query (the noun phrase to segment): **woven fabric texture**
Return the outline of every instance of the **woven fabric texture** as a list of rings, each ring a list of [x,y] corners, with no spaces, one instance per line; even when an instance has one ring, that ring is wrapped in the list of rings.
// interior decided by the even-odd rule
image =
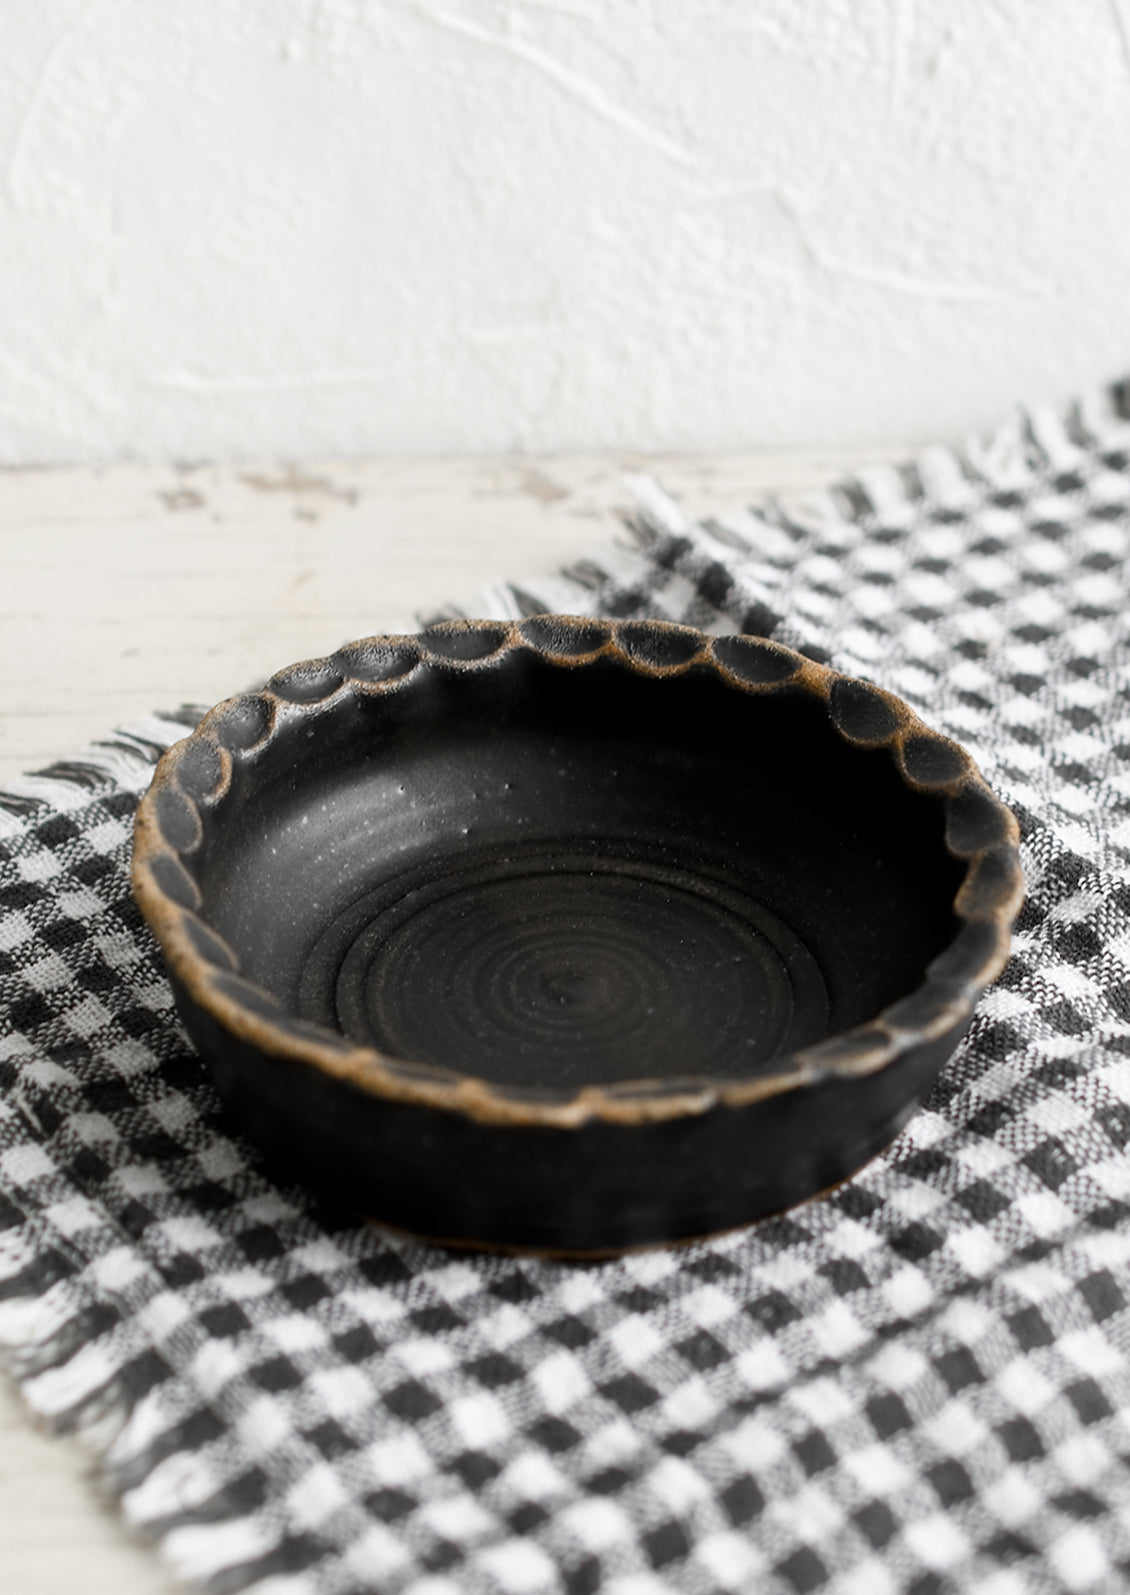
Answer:
[[[726,1239],[594,1265],[463,1255],[391,1238],[268,1178],[228,1120],[176,1019],[158,957],[128,893],[130,820],[155,758],[194,721],[194,711],[154,717],[0,799],[0,1338],[35,1410],[90,1437],[127,1519],[155,1536],[175,1568],[211,1590],[281,1595],[653,1595],[659,1592],[906,1595],[1124,1592],[1130,1580],[1130,391],[1124,384],[1062,413],[1036,413],[961,451],[931,450],[901,470],[878,468],[798,509],[773,504],[694,524],[651,482],[638,482],[634,542],[556,579],[492,588],[477,612],[511,616],[541,609],[676,619],[711,630],[766,633],[895,690],[931,724],[965,743],[1021,820],[1029,894],[1011,960],[930,1098],[887,1153],[835,1194]]]

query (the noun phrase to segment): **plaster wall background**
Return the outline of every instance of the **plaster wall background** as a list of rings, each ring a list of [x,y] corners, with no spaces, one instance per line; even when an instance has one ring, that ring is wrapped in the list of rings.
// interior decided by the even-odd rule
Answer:
[[[0,463],[604,448],[755,449],[927,439],[990,423],[1018,399],[1061,396],[1130,367],[1130,0],[192,0],[7,0],[0,15]]]

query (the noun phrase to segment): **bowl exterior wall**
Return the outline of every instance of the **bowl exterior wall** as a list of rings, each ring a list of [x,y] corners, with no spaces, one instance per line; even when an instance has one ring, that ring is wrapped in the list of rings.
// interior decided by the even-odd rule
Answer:
[[[968,1023],[912,1048],[870,1076],[828,1079],[738,1107],[716,1106],[702,1113],[627,1125],[593,1119],[571,1129],[482,1123],[464,1114],[382,1099],[298,1061],[270,1055],[227,1032],[173,979],[178,1008],[228,1107],[274,1168],[367,1217],[442,1243],[564,1254],[609,1253],[700,1237],[737,1227],[786,1209],[849,1178],[893,1140],[926,1093]]]

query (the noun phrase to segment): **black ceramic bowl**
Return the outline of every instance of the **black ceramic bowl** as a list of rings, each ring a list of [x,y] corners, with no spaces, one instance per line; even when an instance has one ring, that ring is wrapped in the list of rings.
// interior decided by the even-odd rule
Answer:
[[[414,637],[373,638],[278,673],[262,692],[225,701],[162,759],[137,816],[134,891],[163,949],[186,1026],[244,1127],[278,1166],[384,1222],[446,1241],[588,1254],[705,1235],[789,1206],[852,1174],[898,1132],[965,1030],[980,992],[1002,967],[1021,894],[1016,825],[960,747],[929,731],[901,701],[773,643],[655,623],[540,617],[518,624],[455,622]]]

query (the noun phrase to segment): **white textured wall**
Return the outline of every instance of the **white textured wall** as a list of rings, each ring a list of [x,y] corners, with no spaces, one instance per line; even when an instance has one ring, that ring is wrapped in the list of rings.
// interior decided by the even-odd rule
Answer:
[[[0,460],[20,461],[588,447],[737,448],[922,438],[990,421],[1017,398],[1059,395],[1130,366],[1130,0],[190,0],[5,0],[0,10]]]

